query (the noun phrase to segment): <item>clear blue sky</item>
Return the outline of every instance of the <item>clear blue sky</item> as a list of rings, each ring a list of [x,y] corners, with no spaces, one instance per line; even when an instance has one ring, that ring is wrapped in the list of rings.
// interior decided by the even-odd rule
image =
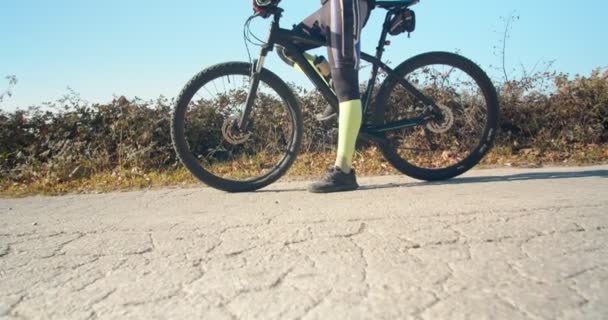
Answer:
[[[89,102],[107,102],[115,95],[137,96],[147,99],[164,95],[173,98],[189,78],[204,67],[223,61],[246,59],[241,27],[251,11],[250,0],[173,0],[117,0],[95,1],[71,0],[6,0],[0,3],[0,91],[6,87],[5,75],[14,74],[20,79],[13,96],[0,105],[5,110],[58,99],[71,87]],[[453,1],[423,0],[415,7],[418,17],[418,29],[409,40],[405,35],[394,39],[386,57],[395,63],[409,56],[429,50],[457,50],[478,63],[491,74],[499,76],[489,68],[500,63],[499,57],[495,56],[493,47],[498,45],[504,25],[500,18],[516,11],[521,18],[514,24],[508,50],[508,63],[510,68],[522,65],[530,70],[539,61],[555,60],[554,69],[573,74],[589,74],[593,68],[608,66],[608,44],[606,40],[608,3],[598,0],[579,1],[519,0],[505,1],[485,0]],[[283,0],[285,11],[284,26],[296,23],[319,6],[319,0]],[[382,15],[381,10],[375,10],[364,34],[363,50],[371,53],[375,45]],[[289,81],[303,83],[304,78],[276,62],[267,65]],[[264,22],[257,22],[255,31],[265,37]]]

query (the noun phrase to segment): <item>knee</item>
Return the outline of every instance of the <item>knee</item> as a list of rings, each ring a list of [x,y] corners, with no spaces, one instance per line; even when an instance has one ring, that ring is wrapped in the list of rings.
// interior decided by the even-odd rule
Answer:
[[[360,99],[359,87],[358,78],[358,73],[356,69],[352,67],[347,67],[345,68],[338,68],[332,69],[332,76],[334,89],[339,101],[342,102]]]

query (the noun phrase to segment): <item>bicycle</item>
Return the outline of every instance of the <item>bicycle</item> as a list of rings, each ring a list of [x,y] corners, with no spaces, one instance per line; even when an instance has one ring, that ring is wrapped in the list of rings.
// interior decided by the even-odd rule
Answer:
[[[267,13],[272,19],[268,40],[262,45],[259,58],[251,62],[231,62],[219,64],[203,70],[191,79],[178,96],[172,119],[172,140],[179,159],[192,174],[204,183],[214,188],[230,192],[254,191],[269,185],[284,175],[294,162],[302,144],[303,120],[299,102],[290,88],[282,79],[264,67],[265,58],[277,46],[281,46],[306,75],[329,104],[337,110],[338,100],[329,83],[297,44],[308,44],[320,47],[326,45],[323,40],[296,30],[280,28],[283,9],[277,6]],[[361,59],[371,65],[371,75],[362,96],[363,108],[363,121],[359,138],[376,144],[387,161],[400,172],[417,179],[431,181],[450,179],[462,174],[478,164],[492,147],[496,136],[499,108],[495,87],[484,71],[472,61],[457,54],[445,52],[428,52],[409,58],[393,69],[381,61],[389,33],[394,27],[396,17],[405,13],[415,16],[410,8],[419,0],[400,0],[396,1],[375,1],[375,7],[387,10],[375,56],[361,52]],[[461,72],[467,79],[451,78]],[[439,149],[441,143],[449,143],[447,148]],[[225,91],[220,93],[217,87],[223,87]],[[260,14],[249,17],[249,22]]]

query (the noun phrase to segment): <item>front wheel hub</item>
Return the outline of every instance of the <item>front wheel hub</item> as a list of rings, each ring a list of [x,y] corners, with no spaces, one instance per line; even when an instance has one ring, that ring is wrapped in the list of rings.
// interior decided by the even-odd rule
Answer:
[[[224,139],[228,142],[233,145],[239,145],[244,143],[251,137],[252,133],[244,131],[238,128],[238,122],[239,116],[232,116],[234,117],[227,118],[224,122],[222,126],[222,132]]]

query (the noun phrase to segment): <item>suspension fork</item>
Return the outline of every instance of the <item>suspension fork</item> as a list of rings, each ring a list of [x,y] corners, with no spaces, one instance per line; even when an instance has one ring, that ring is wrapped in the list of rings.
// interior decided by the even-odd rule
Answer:
[[[253,61],[250,86],[244,110],[243,110],[240,118],[238,124],[239,129],[244,130],[247,126],[249,121],[249,117],[257,96],[261,75],[268,52],[270,51],[272,47],[269,48],[267,44],[262,48],[259,59]]]
[[[256,98],[261,76],[266,58],[269,52],[273,51],[275,42],[275,34],[279,28],[279,22],[282,16],[283,9],[275,8],[272,14],[274,15],[272,25],[271,23],[270,31],[267,42],[262,47],[259,59],[253,61],[251,73],[251,81],[245,107],[239,120],[238,125],[239,129],[244,130],[247,126],[249,121],[249,117]]]

